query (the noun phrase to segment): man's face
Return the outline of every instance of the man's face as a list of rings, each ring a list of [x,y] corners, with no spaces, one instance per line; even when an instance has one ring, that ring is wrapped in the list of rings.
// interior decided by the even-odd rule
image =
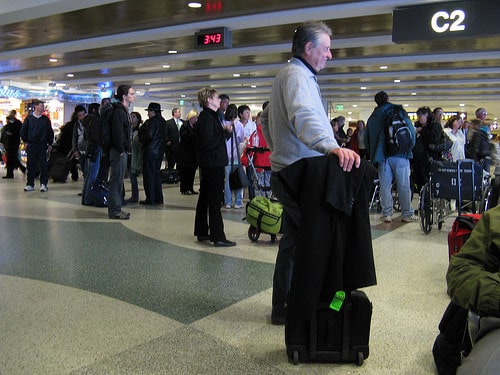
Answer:
[[[129,88],[128,93],[125,97],[125,102],[129,104],[130,104],[134,103],[135,99],[135,89],[131,88]]]
[[[175,119],[179,119],[181,116],[181,112],[180,110],[176,110],[174,113],[174,117]]]
[[[43,113],[44,109],[45,109],[44,107],[44,103],[39,103],[36,107],[35,105],[35,110],[39,113]]]
[[[250,117],[250,110],[244,110],[241,114],[241,120],[244,121],[248,121]]]
[[[318,39],[319,43],[315,48],[312,42],[308,42],[305,47],[303,58],[309,63],[316,72],[318,72],[323,69],[326,65],[327,61],[332,59],[332,54],[330,49],[330,45],[331,41],[329,35],[323,32]]]
[[[230,102],[229,99],[222,99],[220,105],[220,109],[224,111],[224,112],[226,111],[228,106]]]

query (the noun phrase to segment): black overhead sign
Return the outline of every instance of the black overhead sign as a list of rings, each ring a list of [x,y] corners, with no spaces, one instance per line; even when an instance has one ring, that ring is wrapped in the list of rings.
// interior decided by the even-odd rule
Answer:
[[[427,41],[476,37],[500,34],[500,0],[471,0],[469,1],[460,1],[436,3],[400,8],[393,10],[393,23],[392,40],[396,43]]]

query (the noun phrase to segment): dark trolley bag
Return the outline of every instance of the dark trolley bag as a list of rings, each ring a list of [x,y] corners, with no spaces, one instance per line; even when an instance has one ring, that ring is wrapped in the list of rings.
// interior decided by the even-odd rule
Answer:
[[[339,311],[332,310],[329,303],[320,303],[311,321],[309,330],[296,329],[294,320],[287,317],[285,329],[285,338],[287,349],[287,355],[294,364],[301,362],[350,362],[362,365],[363,361],[369,356],[369,340],[372,310],[372,304],[363,291],[354,290],[346,298]],[[306,334],[307,330],[310,337],[297,337],[297,335]],[[308,344],[293,344],[297,342],[308,342]]]

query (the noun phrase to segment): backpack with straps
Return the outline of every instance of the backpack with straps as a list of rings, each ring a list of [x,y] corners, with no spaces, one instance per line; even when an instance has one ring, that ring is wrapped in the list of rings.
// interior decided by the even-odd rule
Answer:
[[[394,105],[386,112],[384,122],[385,144],[385,156],[393,156],[399,154],[404,154],[410,152],[413,147],[411,132],[406,121],[405,110],[400,106]]]

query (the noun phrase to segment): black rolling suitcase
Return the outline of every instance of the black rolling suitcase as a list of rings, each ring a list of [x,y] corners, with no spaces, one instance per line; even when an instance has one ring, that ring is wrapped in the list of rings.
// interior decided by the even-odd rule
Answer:
[[[287,355],[294,364],[301,362],[351,362],[360,365],[369,355],[369,340],[372,310],[372,304],[363,291],[354,290],[346,299],[338,312],[330,308],[330,303],[320,303],[308,327],[296,327],[297,323],[293,318],[288,316],[285,328],[285,338],[287,349]],[[302,335],[310,337],[298,337]]]
[[[49,171],[49,175],[53,180],[55,182],[62,182],[62,183],[66,182],[68,176],[71,168],[71,162],[63,153],[59,152],[52,152],[50,155],[48,164]]]

